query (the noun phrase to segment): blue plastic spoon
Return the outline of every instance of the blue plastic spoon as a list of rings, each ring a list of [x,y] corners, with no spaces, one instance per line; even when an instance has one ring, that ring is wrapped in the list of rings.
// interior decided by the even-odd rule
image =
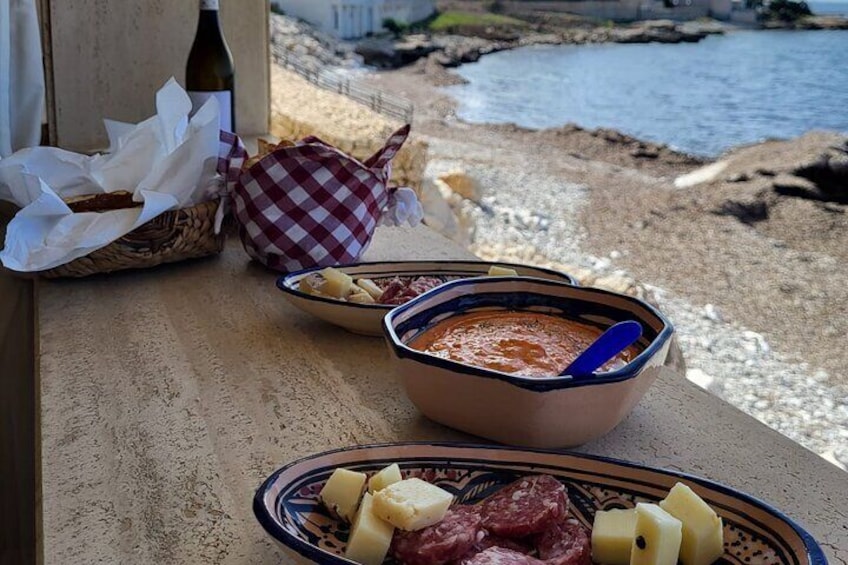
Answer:
[[[560,374],[560,376],[571,376],[576,379],[584,379],[592,377],[595,371],[642,336],[642,327],[640,323],[631,320],[617,323],[610,327],[601,335],[564,370]]]

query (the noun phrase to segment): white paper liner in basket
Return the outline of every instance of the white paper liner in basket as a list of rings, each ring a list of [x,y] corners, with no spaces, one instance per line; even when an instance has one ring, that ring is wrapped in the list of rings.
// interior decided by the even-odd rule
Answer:
[[[156,93],[157,114],[137,125],[106,121],[110,142],[109,154],[89,156],[53,148],[39,147],[22,150],[0,161],[0,199],[9,201],[22,208],[8,226],[4,250],[0,254],[4,267],[21,272],[43,271],[69,262],[104,247],[167,211],[190,207],[217,197],[222,185],[216,171],[220,147],[219,112],[217,101],[212,97],[190,120],[191,100],[173,78]],[[73,213],[64,200],[74,197],[116,191],[131,191],[135,202],[144,203],[139,207],[97,212]]]

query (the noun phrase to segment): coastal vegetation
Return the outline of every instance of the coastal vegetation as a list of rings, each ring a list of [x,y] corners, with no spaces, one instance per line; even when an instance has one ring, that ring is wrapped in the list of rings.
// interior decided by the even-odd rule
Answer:
[[[394,35],[395,39],[401,37],[407,30],[409,26],[396,20],[392,18],[387,18],[383,20],[382,24],[385,29]]]
[[[783,22],[794,22],[805,17],[814,15],[805,1],[785,0],[772,0],[763,7],[763,15],[765,20],[775,20]]]
[[[527,22],[513,17],[491,12],[474,12],[452,11],[445,11],[440,13],[429,25],[430,31],[437,32],[448,32],[460,29],[466,30],[479,29],[483,29],[491,27],[508,28],[524,28],[528,27]]]

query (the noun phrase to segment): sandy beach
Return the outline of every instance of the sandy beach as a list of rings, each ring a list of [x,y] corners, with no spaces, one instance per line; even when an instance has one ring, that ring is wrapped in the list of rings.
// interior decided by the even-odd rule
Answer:
[[[433,85],[443,81],[419,65],[399,70],[368,74],[366,80],[380,89],[408,98],[415,104],[414,131],[430,144],[428,178],[459,170],[474,179],[480,193],[463,199],[457,209],[473,227],[470,246],[479,256],[561,266],[582,272],[590,281],[612,277],[632,281],[673,319],[687,362],[689,378],[842,467],[848,462],[848,353],[843,346],[848,327],[847,205],[783,194],[774,187],[784,178],[789,185],[802,183],[791,172],[829,147],[844,143],[844,136],[817,132],[791,142],[771,142],[728,152],[720,174],[712,181],[685,188],[675,188],[674,179],[707,165],[704,161],[607,130],[589,131],[573,126],[537,131],[506,125],[471,125],[454,117],[455,102]],[[750,220],[741,210],[767,208],[767,219]]]

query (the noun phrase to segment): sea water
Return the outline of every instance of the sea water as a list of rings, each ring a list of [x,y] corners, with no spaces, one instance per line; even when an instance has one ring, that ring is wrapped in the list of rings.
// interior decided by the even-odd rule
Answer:
[[[702,156],[714,156],[731,147],[772,138],[790,138],[815,128],[848,132],[848,31],[786,31],[738,30],[719,36],[710,36],[695,44],[610,44],[571,46],[533,46],[484,56],[479,62],[462,66],[457,71],[470,83],[447,88],[458,101],[458,117],[474,123],[513,123],[532,128],[557,127],[571,122],[587,128],[606,127]],[[822,2],[836,13],[848,12],[848,4]]]

